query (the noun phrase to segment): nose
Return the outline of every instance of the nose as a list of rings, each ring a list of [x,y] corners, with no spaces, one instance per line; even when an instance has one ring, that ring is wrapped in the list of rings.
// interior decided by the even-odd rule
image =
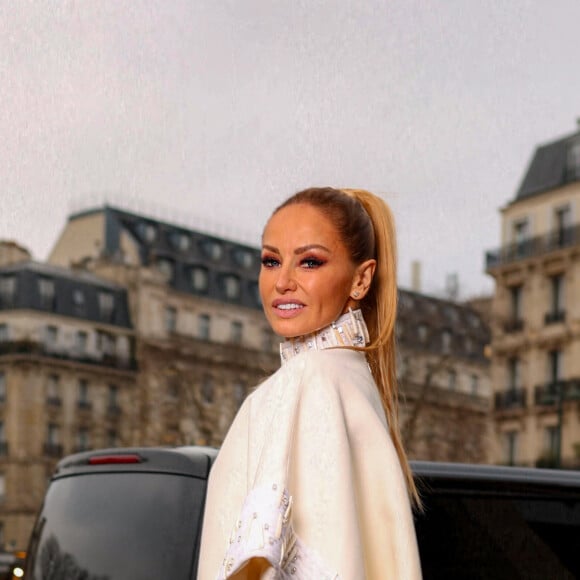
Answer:
[[[293,275],[292,270],[290,265],[283,265],[277,270],[278,276],[276,280],[276,291],[282,294],[296,289],[297,285]]]

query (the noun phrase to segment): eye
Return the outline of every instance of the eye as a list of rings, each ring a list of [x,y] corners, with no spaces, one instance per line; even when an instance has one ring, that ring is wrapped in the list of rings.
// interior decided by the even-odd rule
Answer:
[[[305,258],[301,261],[301,265],[308,269],[313,269],[317,268],[321,266],[325,263],[324,261],[317,258],[310,257],[306,258]]]
[[[273,268],[279,266],[279,262],[276,258],[266,256],[262,258],[261,262],[263,267],[266,268]]]

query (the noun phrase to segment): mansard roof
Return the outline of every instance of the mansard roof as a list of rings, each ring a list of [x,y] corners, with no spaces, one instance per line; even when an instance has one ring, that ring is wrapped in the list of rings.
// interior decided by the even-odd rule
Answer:
[[[449,352],[455,358],[484,359],[484,350],[490,341],[490,328],[478,311],[468,305],[423,294],[408,290],[399,289],[399,303],[397,319],[399,342],[413,349],[423,349],[436,354],[445,354],[442,335],[447,332],[450,341]]]
[[[531,197],[562,186],[572,182],[580,180],[580,167],[578,166],[580,142],[580,131],[551,142],[537,147],[516,196],[516,201]]]
[[[124,288],[85,271],[70,269],[43,263],[28,261],[9,265],[0,268],[0,310],[15,309],[29,309],[127,328],[132,328],[129,312],[127,292]]]
[[[109,206],[75,214],[69,217],[69,221],[95,213],[105,212],[105,225],[103,255],[110,259],[122,261],[121,233],[127,233],[135,243],[141,265],[156,267],[166,272],[168,285],[179,291],[204,296],[218,301],[232,303],[254,308],[261,308],[257,283],[260,266],[260,249],[227,239]],[[208,282],[201,283],[202,278]]]

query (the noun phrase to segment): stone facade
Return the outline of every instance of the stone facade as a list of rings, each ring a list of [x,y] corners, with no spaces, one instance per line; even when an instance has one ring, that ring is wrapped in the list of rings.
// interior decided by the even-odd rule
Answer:
[[[494,387],[494,443],[491,456],[496,463],[572,467],[580,468],[580,132],[537,148],[515,199],[502,209],[502,244],[500,249],[487,254],[487,271],[495,280],[496,288],[493,306],[492,375]]]
[[[486,353],[490,339],[489,330],[484,318],[473,307],[412,292],[401,291],[397,327],[399,347],[399,380],[402,397],[402,432],[407,452],[412,459],[483,463],[488,462],[491,427],[490,401],[491,389],[489,362]]]

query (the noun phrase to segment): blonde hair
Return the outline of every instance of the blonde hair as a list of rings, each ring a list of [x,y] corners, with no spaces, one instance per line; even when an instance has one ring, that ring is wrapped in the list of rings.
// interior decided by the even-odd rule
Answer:
[[[397,270],[395,225],[391,210],[382,199],[367,191],[358,189],[337,189],[327,187],[307,189],[294,194],[276,209],[274,213],[287,206],[301,203],[308,204],[318,209],[330,219],[337,229],[355,264],[374,258],[377,263],[372,283],[366,296],[361,300],[360,305],[369,330],[370,342],[364,349],[383,404],[391,437],[405,477],[409,494],[415,506],[420,507],[420,499],[402,442],[399,424],[399,408],[397,379],[395,329],[397,310]]]

